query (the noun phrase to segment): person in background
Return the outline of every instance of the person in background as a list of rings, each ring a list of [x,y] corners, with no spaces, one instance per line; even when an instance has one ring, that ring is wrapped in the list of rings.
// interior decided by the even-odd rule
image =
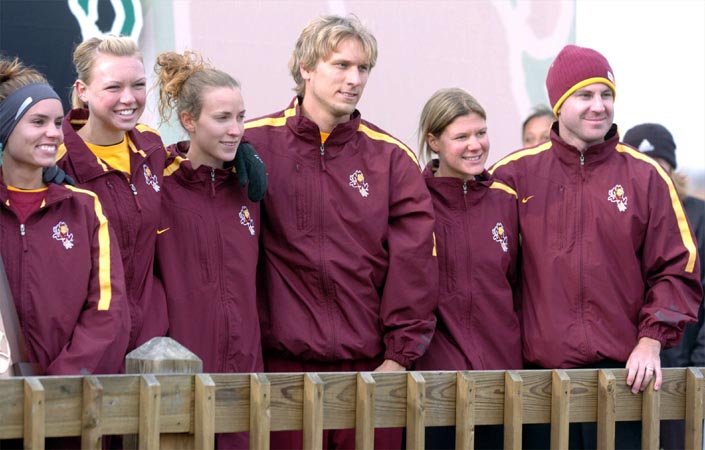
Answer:
[[[189,140],[169,146],[168,165],[164,175],[161,223],[157,238],[157,266],[166,291],[170,336],[195,353],[203,362],[203,370],[207,373],[249,373],[263,371],[260,332],[256,301],[256,273],[260,224],[259,204],[248,199],[246,190],[239,184],[233,162],[244,131],[245,106],[239,83],[229,75],[206,64],[197,52],[166,52],[157,56],[155,69],[158,75],[159,109],[162,121],[168,121],[173,109],[178,115],[179,121],[188,134]],[[249,448],[248,433],[228,433],[217,436],[218,449]]]
[[[285,110],[246,123],[245,140],[258,149],[268,170],[270,185],[262,203],[261,255],[258,290],[265,368],[268,372],[380,371],[405,371],[425,351],[433,335],[437,297],[437,264],[434,256],[432,200],[423,181],[415,154],[404,144],[361,117],[356,108],[377,58],[377,39],[354,17],[325,16],[312,20],[301,32],[288,67],[296,83],[296,96]],[[325,448],[354,448],[354,430],[328,430],[323,439]],[[272,432],[271,448],[302,448],[302,432]],[[378,429],[375,434],[375,448],[400,448],[401,429]]]
[[[490,147],[485,110],[473,96],[461,89],[449,88],[436,91],[425,104],[419,121],[419,150],[428,162],[423,174],[432,197],[436,217],[435,232],[439,266],[439,303],[436,311],[437,323],[436,331],[427,351],[414,364],[414,370],[505,370],[522,368],[521,337],[515,293],[519,283],[519,242],[517,200],[515,191],[497,180],[485,169]],[[455,449],[454,427],[427,427],[426,432],[426,449]],[[476,426],[475,431],[475,448],[503,448],[503,426]]]
[[[687,177],[677,171],[676,144],[670,131],[662,125],[654,123],[644,123],[629,129],[624,136],[624,143],[628,144],[656,160],[666,173],[671,176],[695,236],[700,260],[705,254],[705,201],[692,196],[688,195]],[[704,306],[701,300],[698,322],[690,323],[686,326],[682,339],[678,345],[661,352],[662,367],[678,367],[701,366],[705,365],[705,361],[696,350],[698,346],[705,347],[705,339],[702,335],[705,321]],[[664,449],[677,449],[685,447],[685,421],[661,421],[661,444]],[[701,263],[700,270],[700,278],[701,284],[705,290],[705,265]]]
[[[25,340],[29,362],[36,363],[44,375],[73,375],[118,373],[121,368],[129,330],[129,315],[121,262],[115,237],[109,227],[100,201],[94,193],[68,185],[46,183],[43,179],[43,168],[54,166],[56,153],[63,139],[61,125],[64,114],[59,97],[40,73],[16,59],[0,58],[0,148],[2,159],[0,174],[0,250],[22,333],[21,339]]]
[[[541,143],[546,142],[550,139],[550,134],[551,126],[555,120],[555,116],[552,110],[546,106],[539,105],[534,108],[532,112],[525,120],[522,125],[522,147],[533,147]]]
[[[552,127],[550,143],[512,153],[494,164],[489,172],[516,190],[519,199],[519,220],[522,243],[521,315],[524,360],[534,368],[627,368],[626,383],[634,394],[644,390],[653,381],[654,390],[660,389],[662,381],[660,350],[678,344],[687,323],[695,321],[702,296],[699,261],[693,236],[671,179],[654,160],[621,143],[613,120],[616,89],[614,74],[606,58],[596,50],[567,44],[549,67],[546,85],[553,111],[557,118]],[[618,422],[616,430],[616,448],[641,448],[641,422]],[[570,448],[596,448],[595,423],[571,424]],[[549,432],[532,434],[537,448],[548,448]]]
[[[108,36],[103,38],[91,38],[78,45],[72,57],[78,76],[74,86],[72,99],[74,107],[64,119],[63,128],[65,143],[58,151],[57,164],[76,180],[77,185],[95,192],[103,205],[105,214],[116,234],[124,268],[125,283],[131,318],[128,352],[152,338],[165,335],[168,327],[164,289],[159,279],[154,276],[153,267],[156,237],[161,214],[162,180],[166,157],[166,150],[157,131],[137,122],[145,108],[147,80],[141,54],[135,42],[127,37]]]

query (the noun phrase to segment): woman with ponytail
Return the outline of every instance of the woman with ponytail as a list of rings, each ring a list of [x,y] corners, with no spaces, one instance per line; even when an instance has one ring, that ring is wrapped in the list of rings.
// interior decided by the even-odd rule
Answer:
[[[244,130],[245,107],[239,84],[229,75],[206,64],[199,54],[167,52],[158,55],[155,69],[158,74],[159,109],[162,120],[167,121],[175,110],[180,123],[188,134],[189,140],[169,146],[170,153],[163,180],[164,187],[160,231],[157,237],[157,259],[160,275],[166,290],[170,328],[169,335],[187,347],[203,360],[203,372],[255,372],[263,370],[255,286],[260,224],[259,204],[249,199],[246,190],[240,185],[234,166],[234,161]],[[248,448],[248,436],[245,432],[218,435],[218,448]]]
[[[124,267],[126,288],[132,322],[128,351],[132,350],[153,337],[165,335],[168,328],[164,290],[160,281],[153,274],[154,253],[161,208],[162,190],[162,176],[166,158],[166,151],[157,131],[138,123],[145,106],[147,81],[142,58],[136,43],[127,37],[108,36],[103,38],[91,38],[77,46],[73,58],[78,77],[74,84],[72,101],[74,108],[66,117],[63,124],[65,143],[60,149],[57,164],[75,179],[77,185],[94,191],[103,204],[105,212],[116,234]]]

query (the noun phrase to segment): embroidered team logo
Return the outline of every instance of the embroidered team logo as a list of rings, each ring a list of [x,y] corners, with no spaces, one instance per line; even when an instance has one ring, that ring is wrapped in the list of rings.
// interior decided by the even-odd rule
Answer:
[[[493,240],[499,243],[503,251],[504,252],[508,252],[508,238],[505,231],[503,224],[499,222],[493,227],[492,232]]]
[[[362,197],[365,198],[369,196],[369,186],[365,179],[364,175],[361,170],[357,170],[351,174],[349,178],[350,182],[349,185],[354,188],[357,189]]]
[[[251,235],[255,236],[255,226],[254,221],[251,216],[250,212],[247,206],[242,206],[240,212],[239,211],[240,224],[247,227]]]
[[[71,249],[74,245],[74,236],[69,230],[69,226],[63,221],[58,222],[53,228],[53,233],[52,237],[57,240],[61,242],[66,249]]]
[[[628,199],[624,191],[624,188],[618,184],[608,191],[608,200],[613,203],[616,203],[619,211],[622,212],[626,212]]]
[[[159,192],[160,188],[158,178],[151,170],[147,165],[148,164],[143,164],[143,171],[145,179],[146,184],[152,187],[155,192]]]

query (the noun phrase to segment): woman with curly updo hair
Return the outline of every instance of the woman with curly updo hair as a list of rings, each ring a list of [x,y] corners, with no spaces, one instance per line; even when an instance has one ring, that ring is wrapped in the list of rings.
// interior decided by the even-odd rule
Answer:
[[[162,120],[166,122],[174,111],[190,139],[167,147],[170,153],[165,174],[160,233],[157,238],[157,257],[160,274],[166,290],[170,328],[169,335],[187,347],[202,359],[204,372],[255,372],[263,370],[255,285],[260,225],[260,204],[249,199],[245,188],[239,184],[233,162],[244,132],[245,107],[239,84],[229,75],[210,66],[195,52],[158,54],[155,69],[158,75],[159,109]],[[218,435],[218,448],[248,448],[248,437],[245,432]]]

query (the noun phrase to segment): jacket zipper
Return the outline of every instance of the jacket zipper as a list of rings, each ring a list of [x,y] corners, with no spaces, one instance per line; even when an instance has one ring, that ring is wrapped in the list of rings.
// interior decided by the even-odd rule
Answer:
[[[321,143],[320,148],[321,163],[321,167],[322,171],[326,172],[325,159],[325,148],[323,143]]]
[[[215,169],[213,168],[211,168],[210,176],[211,180],[210,190],[211,194],[211,198],[214,198],[215,196]]]
[[[328,354],[331,356],[335,354],[335,350],[337,346],[336,328],[334,322],[334,318],[335,314],[333,305],[333,301],[330,297],[331,291],[328,278],[328,274],[326,269],[325,252],[324,214],[322,202],[317,202],[319,209],[320,239],[320,256],[321,278],[321,288],[323,292],[324,301],[328,314],[328,319],[330,326],[332,336],[331,343]],[[319,181],[321,200],[323,199],[323,191],[324,185],[322,173],[326,172],[325,159],[325,147],[323,141],[320,146],[321,173],[319,176]]]
[[[138,192],[136,187],[131,181],[129,185],[134,197],[137,208],[138,211],[141,212],[141,207],[138,196]]]
[[[577,212],[577,221],[578,231],[576,239],[578,240],[577,244],[578,252],[578,289],[580,318],[582,323],[582,327],[585,338],[585,353],[589,352],[590,345],[589,342],[588,330],[586,325],[585,312],[585,302],[583,285],[584,281],[583,274],[583,241],[582,237],[583,229],[583,202],[582,200],[584,189],[585,172],[584,171],[585,157],[583,151],[580,154],[580,172],[581,176],[578,180],[578,193],[576,198],[578,211]]]
[[[20,234],[22,242],[23,251],[26,252],[28,251],[28,248],[26,240],[26,227],[24,223],[20,223]]]

